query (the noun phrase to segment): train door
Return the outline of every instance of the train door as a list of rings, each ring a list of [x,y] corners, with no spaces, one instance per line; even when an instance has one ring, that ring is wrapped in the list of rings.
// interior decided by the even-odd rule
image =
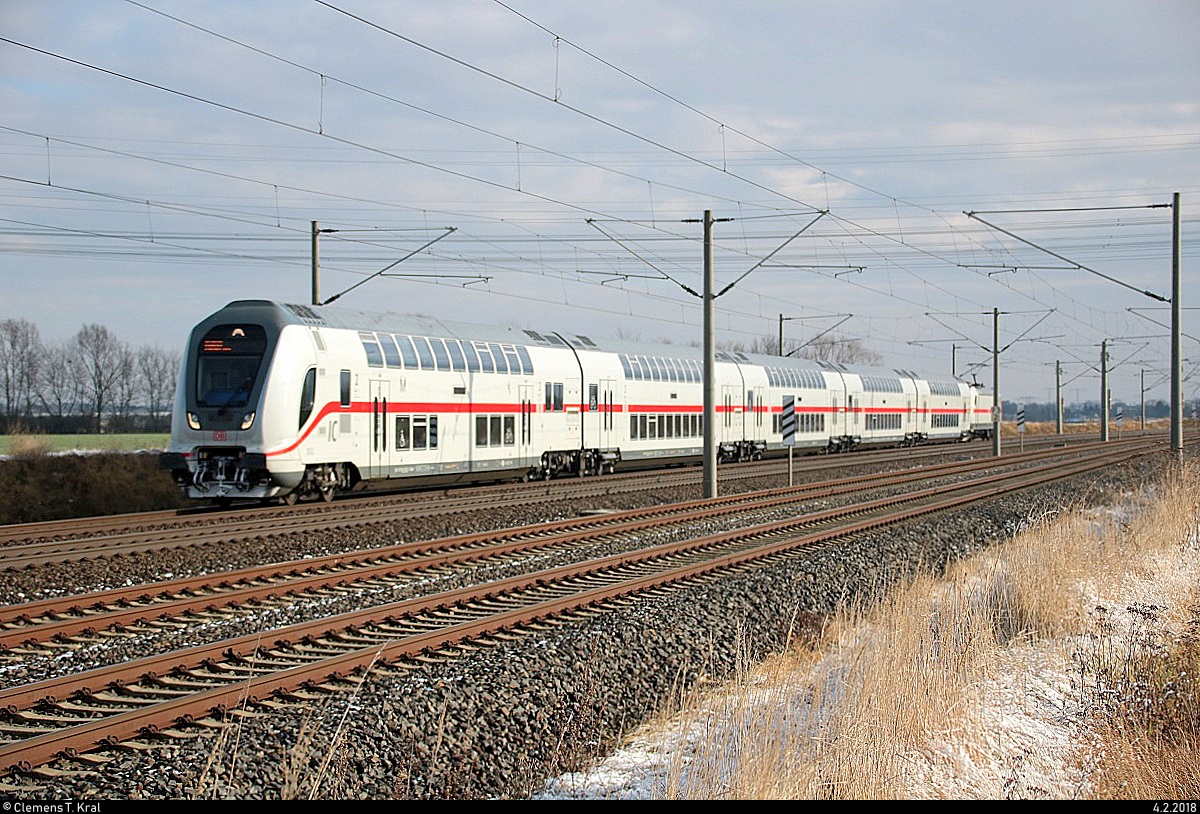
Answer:
[[[518,416],[516,438],[516,451],[522,466],[531,466],[535,463],[533,449],[533,436],[535,405],[535,390],[533,385],[518,385]]]
[[[743,401],[739,386],[723,385],[722,390],[721,408],[724,416],[718,416],[716,420],[720,429],[718,436],[719,440],[741,440],[743,436],[743,429],[742,425],[744,412]]]
[[[747,388],[746,395],[746,408],[748,415],[746,419],[746,440],[761,440],[766,438],[766,432],[764,425],[764,413],[762,392]]]
[[[389,417],[389,383],[384,380],[370,380],[369,385],[371,404],[371,430],[369,460],[369,467],[373,476],[386,476],[390,467],[390,454],[388,425]]]
[[[598,449],[611,449],[615,447],[615,425],[616,417],[614,411],[616,399],[616,382],[612,379],[601,379],[598,384],[589,385],[589,410],[596,412],[598,420]]]
[[[571,378],[564,383],[565,430],[567,443],[577,445],[576,448],[583,448],[584,444],[583,431],[583,418],[580,408],[587,409],[583,403],[581,390],[582,384],[580,380]]]

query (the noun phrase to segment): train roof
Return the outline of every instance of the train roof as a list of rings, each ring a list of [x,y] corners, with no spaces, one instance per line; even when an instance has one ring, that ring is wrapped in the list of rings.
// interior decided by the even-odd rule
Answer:
[[[563,347],[569,345],[575,349],[670,357],[700,360],[704,352],[697,346],[591,336],[563,330],[479,324],[453,321],[422,315],[366,311],[342,307],[288,303],[265,300],[235,300],[203,321],[202,326],[208,326],[233,318],[239,321],[253,319],[279,325],[293,324],[320,327],[463,339],[530,346]],[[796,369],[829,370],[846,373],[930,379],[937,381],[958,381],[953,377],[928,377],[912,371],[860,365],[849,366],[836,363],[737,351],[716,350],[717,361]]]

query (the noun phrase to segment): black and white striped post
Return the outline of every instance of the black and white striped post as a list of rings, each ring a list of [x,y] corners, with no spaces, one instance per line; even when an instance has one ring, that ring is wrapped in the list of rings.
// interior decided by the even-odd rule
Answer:
[[[783,443],[788,449],[788,487],[793,486],[793,453],[795,442],[795,431],[796,427],[794,397],[790,395],[784,395],[782,401],[782,410],[780,422],[780,429],[783,439]]]

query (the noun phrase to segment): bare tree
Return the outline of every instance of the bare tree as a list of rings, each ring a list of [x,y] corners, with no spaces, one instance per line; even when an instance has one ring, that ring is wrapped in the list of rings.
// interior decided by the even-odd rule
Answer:
[[[10,422],[22,415],[28,417],[32,415],[32,405],[41,355],[41,343],[37,326],[23,319],[18,320],[11,319],[0,322],[0,394],[3,398],[3,416]]]
[[[180,367],[181,353],[177,350],[168,351],[154,346],[142,346],[138,352],[136,361],[140,395],[143,399],[148,411],[148,417],[152,427],[157,427],[161,419],[169,413],[174,397],[177,377]]]
[[[819,337],[793,352],[798,357],[820,362],[832,362],[850,365],[856,364],[874,366],[882,364],[883,356],[868,349],[860,339],[833,335]]]
[[[66,418],[77,415],[81,408],[82,396],[82,384],[79,371],[73,363],[74,345],[57,344],[44,348],[36,392],[37,400],[42,410],[60,427],[64,426]]]
[[[136,355],[126,344],[120,344],[117,349],[115,361],[118,371],[110,397],[110,415],[115,419],[116,431],[123,432],[133,431],[133,415],[138,387],[136,368]]]
[[[758,337],[748,341],[742,340],[730,340],[720,341],[716,343],[718,349],[730,352],[737,352],[770,355],[776,355],[776,343],[764,337]]]
[[[76,336],[74,350],[83,385],[84,396],[90,406],[96,432],[102,432],[102,418],[122,374],[121,363],[122,344],[105,326],[90,324],[84,326]]]
[[[829,334],[818,336],[806,343],[793,343],[791,349],[785,352],[785,356],[820,362],[832,362],[850,365],[855,364],[873,366],[882,364],[883,357],[867,348],[861,339]],[[745,341],[729,341],[718,343],[721,349],[728,351],[760,354],[774,356],[778,355],[778,338],[764,336]]]

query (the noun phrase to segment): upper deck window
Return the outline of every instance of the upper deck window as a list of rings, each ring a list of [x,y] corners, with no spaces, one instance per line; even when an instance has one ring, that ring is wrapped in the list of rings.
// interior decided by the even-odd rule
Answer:
[[[378,341],[373,333],[367,332],[360,332],[359,336],[366,354],[368,365],[371,367],[383,367],[384,363],[382,353]]]
[[[412,370],[419,368],[416,352],[410,338],[404,335],[395,336],[404,364],[405,368]]]

